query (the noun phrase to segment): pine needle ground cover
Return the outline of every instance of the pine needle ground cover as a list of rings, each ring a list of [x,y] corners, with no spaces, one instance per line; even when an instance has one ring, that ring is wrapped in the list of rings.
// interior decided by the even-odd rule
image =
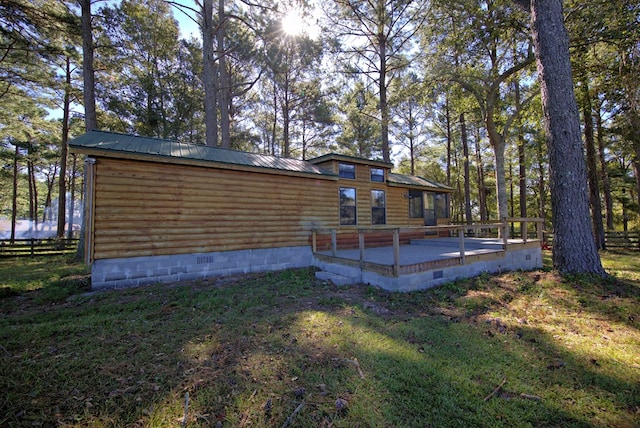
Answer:
[[[0,426],[137,427],[500,427],[556,426],[595,427],[634,427],[640,425],[640,260],[636,253],[604,253],[603,261],[613,278],[601,282],[586,278],[563,279],[546,270],[482,276],[421,292],[393,295],[367,286],[339,287],[315,280],[311,270],[296,270],[87,294],[87,279],[82,267],[58,259],[11,260],[0,263]]]

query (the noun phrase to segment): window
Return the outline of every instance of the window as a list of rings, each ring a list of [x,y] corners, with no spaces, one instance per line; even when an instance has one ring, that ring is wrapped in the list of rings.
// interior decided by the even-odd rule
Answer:
[[[437,225],[437,220],[434,202],[434,193],[430,192],[424,192],[424,210],[425,226],[433,226]]]
[[[449,218],[448,201],[448,195],[444,193],[436,193],[434,199],[434,207],[436,214],[437,218]]]
[[[386,224],[386,209],[385,192],[380,190],[372,190],[371,193],[372,225],[382,225]]]
[[[356,189],[352,188],[342,188],[342,186],[339,190],[340,218],[340,225],[356,225]]]
[[[339,163],[339,177],[342,178],[354,179],[356,178],[355,171],[355,164]]]
[[[372,168],[370,169],[370,173],[371,181],[374,182],[384,182],[384,170],[380,168]]]
[[[408,194],[409,200],[409,214],[410,218],[424,218],[423,207],[423,202],[422,191],[418,190],[409,190]]]

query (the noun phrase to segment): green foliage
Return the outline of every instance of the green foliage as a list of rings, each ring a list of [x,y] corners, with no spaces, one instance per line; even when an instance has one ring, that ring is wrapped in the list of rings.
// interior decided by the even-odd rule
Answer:
[[[229,105],[233,148],[306,158],[332,151],[371,158],[380,157],[385,107],[380,102],[381,89],[387,90],[392,159],[402,173],[415,173],[452,186],[452,219],[461,221],[465,212],[464,175],[460,115],[465,115],[469,146],[471,206],[473,219],[496,218],[496,170],[487,117],[489,101],[494,107],[492,120],[506,145],[505,174],[509,213],[519,214],[519,163],[524,164],[527,214],[550,218],[549,171],[539,101],[529,97],[539,91],[533,67],[502,81],[506,72],[530,53],[528,17],[509,0],[490,1],[370,2],[339,1],[325,7],[328,16],[312,13],[307,2],[297,2],[306,19],[318,20],[323,29],[320,38],[283,36],[280,20],[293,4],[254,2],[251,6],[225,0],[225,57],[232,95]],[[144,134],[197,143],[205,141],[201,41],[181,39],[171,3],[157,0],[129,0],[102,4],[94,13],[99,124],[106,130]],[[61,132],[61,122],[48,120],[48,113],[57,114],[66,85],[63,80],[66,58],[70,59],[72,105],[81,104],[79,14],[77,1],[20,0],[0,3],[0,45],[4,53],[0,61],[0,137],[1,142],[0,194],[2,215],[10,215],[12,144],[37,144],[42,150],[30,152],[39,179],[49,173],[47,186],[38,185],[40,207],[53,183],[50,177],[56,166],[55,152]],[[567,1],[565,7],[576,72],[587,73],[594,103],[594,118],[602,120],[596,137],[602,142],[605,173],[610,173],[615,227],[637,228],[640,210],[638,182],[639,124],[637,87],[640,29],[637,1]],[[20,165],[19,216],[30,216],[25,162]],[[374,28],[366,23],[379,22],[386,31],[384,54]],[[524,162],[517,157],[520,141],[524,141]],[[498,83],[495,100],[485,94]],[[380,66],[387,74],[380,86]],[[520,93],[520,108],[515,95],[517,86]],[[410,140],[416,152],[409,154]]]
[[[109,48],[98,51],[98,60],[106,66],[102,71],[97,94],[109,112],[117,117],[122,125],[121,131],[157,137],[178,139],[194,130],[193,117],[196,110],[200,110],[202,106],[195,104],[195,99],[202,97],[201,87],[192,71],[201,60],[201,56],[194,55],[194,46],[179,41],[179,29],[170,7],[166,2],[151,0],[131,0],[115,6],[102,8],[102,32],[97,42]]]
[[[376,96],[361,82],[356,82],[354,88],[346,94],[344,96],[338,108],[343,118],[341,122],[342,131],[337,141],[341,148],[341,152],[348,155],[374,159],[380,157],[380,122],[378,117]]]

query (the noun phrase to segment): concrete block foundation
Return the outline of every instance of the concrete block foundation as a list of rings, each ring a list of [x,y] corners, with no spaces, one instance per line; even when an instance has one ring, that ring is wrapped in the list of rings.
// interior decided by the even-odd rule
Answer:
[[[142,257],[95,260],[92,265],[92,288],[97,290],[102,289],[124,288],[157,283],[194,280],[212,277],[280,270],[295,268],[308,267],[313,265],[313,254],[309,246],[263,249],[257,249],[195,254]]]
[[[498,273],[508,271],[537,269],[542,267],[542,254],[540,246],[513,250],[504,253],[504,257],[487,257],[487,259],[465,264],[459,264],[452,266],[446,266],[421,272],[396,276],[389,276],[352,266],[315,259],[315,266],[322,270],[342,277],[341,284],[350,284],[363,283],[379,287],[389,291],[400,292],[407,292],[426,289],[463,278],[467,278],[479,275],[483,273]],[[348,277],[350,281],[343,279]]]

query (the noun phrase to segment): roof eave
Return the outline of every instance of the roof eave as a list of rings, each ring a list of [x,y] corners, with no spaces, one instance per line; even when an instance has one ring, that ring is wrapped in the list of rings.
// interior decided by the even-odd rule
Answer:
[[[441,193],[452,193],[454,189],[447,188],[443,188],[431,186],[425,186],[414,184],[400,183],[387,180],[387,185],[391,187],[403,188],[407,189],[420,190],[424,190],[435,191]]]
[[[92,148],[70,144],[69,147],[71,153],[84,154],[88,156],[118,159],[123,159],[162,163],[169,164],[184,165],[241,171],[267,173],[272,174],[338,181],[338,176],[329,172],[321,172],[317,173],[302,171],[287,170],[262,166],[253,166],[237,164],[208,160],[202,160],[167,156],[159,154],[152,154],[116,151],[108,149]]]
[[[342,161],[359,163],[374,166],[378,166],[384,168],[392,169],[395,164],[391,163],[378,160],[372,160],[353,156],[345,155],[334,153],[330,153],[315,158],[309,159],[308,162],[315,164],[332,161]]]

